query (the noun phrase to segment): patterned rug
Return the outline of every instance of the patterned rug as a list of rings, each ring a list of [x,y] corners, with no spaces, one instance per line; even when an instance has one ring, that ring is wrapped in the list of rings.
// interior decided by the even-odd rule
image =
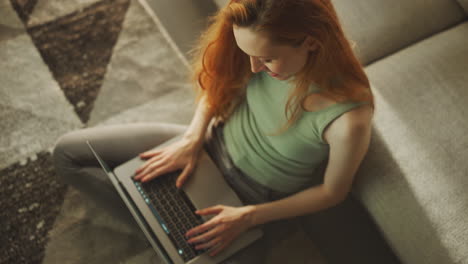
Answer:
[[[108,0],[98,2],[84,9],[46,23],[29,27],[27,23],[37,1],[11,0],[11,4],[24,24],[27,31],[36,47],[69,101],[74,107],[77,114],[84,124],[88,120],[92,107],[100,88],[115,44],[121,29],[122,22],[129,4],[129,0],[112,1]],[[20,161],[0,171],[0,263],[41,263],[44,256],[44,248],[48,241],[48,232],[52,227],[62,205],[68,187],[62,183],[57,181],[50,151],[43,151],[31,157],[27,160]]]
[[[10,167],[0,171],[0,195],[1,207],[0,211],[1,227],[0,242],[1,248],[0,263],[40,263],[43,257],[44,251],[44,247],[47,242],[48,236],[48,232],[53,225],[62,204],[64,196],[67,186],[57,181],[54,170],[50,153],[46,152],[38,153],[36,158],[25,164],[16,163]]]

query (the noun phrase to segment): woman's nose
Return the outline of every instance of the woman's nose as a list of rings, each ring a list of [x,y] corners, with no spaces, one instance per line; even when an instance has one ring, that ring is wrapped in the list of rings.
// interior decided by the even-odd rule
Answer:
[[[254,73],[259,72],[264,69],[264,64],[259,60],[253,57],[250,57],[251,67],[251,71]]]

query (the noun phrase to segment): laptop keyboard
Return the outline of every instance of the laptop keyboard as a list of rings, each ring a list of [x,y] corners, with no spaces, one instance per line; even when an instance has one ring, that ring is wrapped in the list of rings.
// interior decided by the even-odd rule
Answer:
[[[193,245],[187,243],[185,233],[192,228],[201,224],[205,221],[200,216],[194,213],[196,209],[183,190],[176,188],[175,183],[177,178],[181,172],[180,170],[163,175],[145,183],[134,181],[134,183],[144,199],[168,236],[177,250],[182,259],[186,262],[207,251],[206,249],[202,250],[196,250]]]

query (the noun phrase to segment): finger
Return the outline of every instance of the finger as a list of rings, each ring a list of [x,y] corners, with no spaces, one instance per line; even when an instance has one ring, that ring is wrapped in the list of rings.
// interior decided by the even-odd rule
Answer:
[[[150,180],[158,177],[166,173],[169,168],[169,166],[167,165],[166,165],[159,167],[155,167],[152,171],[148,173],[141,178],[141,182],[146,182],[150,181]]]
[[[203,224],[199,225],[198,226],[193,228],[186,232],[186,237],[189,237],[195,234],[203,233],[204,232],[214,227],[219,224],[219,219],[215,217],[211,219]]]
[[[149,166],[156,161],[157,161],[165,157],[166,156],[159,155],[157,156],[155,156],[148,160],[134,172],[137,173],[137,174],[141,172],[145,172],[143,171],[149,167],[147,166]]]
[[[166,163],[166,159],[160,158],[159,159],[151,160],[144,170],[138,174],[133,178],[136,180],[141,180],[141,179],[155,170],[157,170],[161,165]]]
[[[224,208],[225,207],[221,205],[217,205],[215,206],[203,209],[198,210],[194,213],[196,213],[200,215],[204,215],[217,214],[221,212]]]
[[[153,166],[150,164],[147,166],[135,176],[134,175],[134,180],[140,180],[149,173],[154,170],[154,166]]]
[[[195,237],[193,237],[186,242],[191,243],[198,243],[208,241],[215,237],[216,235],[220,233],[220,228],[218,228],[218,225],[210,230],[202,234]]]
[[[181,174],[178,178],[176,182],[176,187],[179,188],[183,185],[188,177],[189,176],[191,175],[193,171],[196,167],[198,159],[198,157],[195,157],[190,161],[184,169]]]
[[[150,156],[156,155],[162,152],[164,148],[159,148],[161,149],[146,151],[142,153],[139,153],[139,157],[143,158],[148,157],[152,157]]]
[[[176,187],[179,188],[181,187],[192,171],[194,167],[194,163],[192,162],[190,162],[184,169],[177,179],[176,183]]]
[[[146,182],[152,179],[160,176],[165,174],[169,171],[170,167],[170,165],[167,165],[167,164],[159,168],[154,169],[151,173],[148,174],[141,179],[141,182]]]
[[[195,249],[204,249],[214,247],[216,245],[221,243],[221,237],[217,237],[205,243],[199,244],[195,246]]]

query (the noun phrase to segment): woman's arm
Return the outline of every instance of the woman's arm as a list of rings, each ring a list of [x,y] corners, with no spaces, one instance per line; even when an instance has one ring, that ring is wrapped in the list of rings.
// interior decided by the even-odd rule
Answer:
[[[193,118],[188,128],[184,134],[184,138],[188,139],[196,145],[204,144],[203,143],[207,129],[210,122],[213,117],[213,112],[209,110],[206,100],[206,93],[200,100],[198,104]]]
[[[177,188],[180,188],[196,166],[199,155],[199,151],[203,148],[203,145],[207,128],[213,116],[212,112],[208,109],[205,94],[198,102],[194,117],[192,119],[191,123],[184,133],[182,139],[160,150],[150,150],[139,154],[139,157],[147,160],[135,172],[134,180],[140,180],[146,182],[172,171],[182,169],[176,181]]]
[[[330,124],[324,133],[324,139],[329,143],[330,151],[328,162],[324,177],[324,183],[307,189],[283,199],[267,203],[237,207],[219,205],[196,211],[198,215],[216,215],[206,222],[189,230],[186,234],[189,243],[196,243],[196,249],[210,248],[216,246],[209,254],[213,256],[217,254],[230,244],[238,235],[253,226],[277,220],[295,217],[316,212],[333,206],[344,200],[350,191],[355,174],[369,146],[371,131],[372,108],[368,106],[362,106],[342,115]]]
[[[329,159],[325,173],[323,184],[309,188],[286,198],[272,202],[260,204],[253,206],[251,212],[251,216],[252,224],[255,225],[277,220],[308,214],[337,205],[345,199],[351,189],[355,174],[368,149],[371,133],[372,108],[368,106],[363,106],[344,114],[331,123],[324,133],[324,139],[329,143],[330,149]]]

